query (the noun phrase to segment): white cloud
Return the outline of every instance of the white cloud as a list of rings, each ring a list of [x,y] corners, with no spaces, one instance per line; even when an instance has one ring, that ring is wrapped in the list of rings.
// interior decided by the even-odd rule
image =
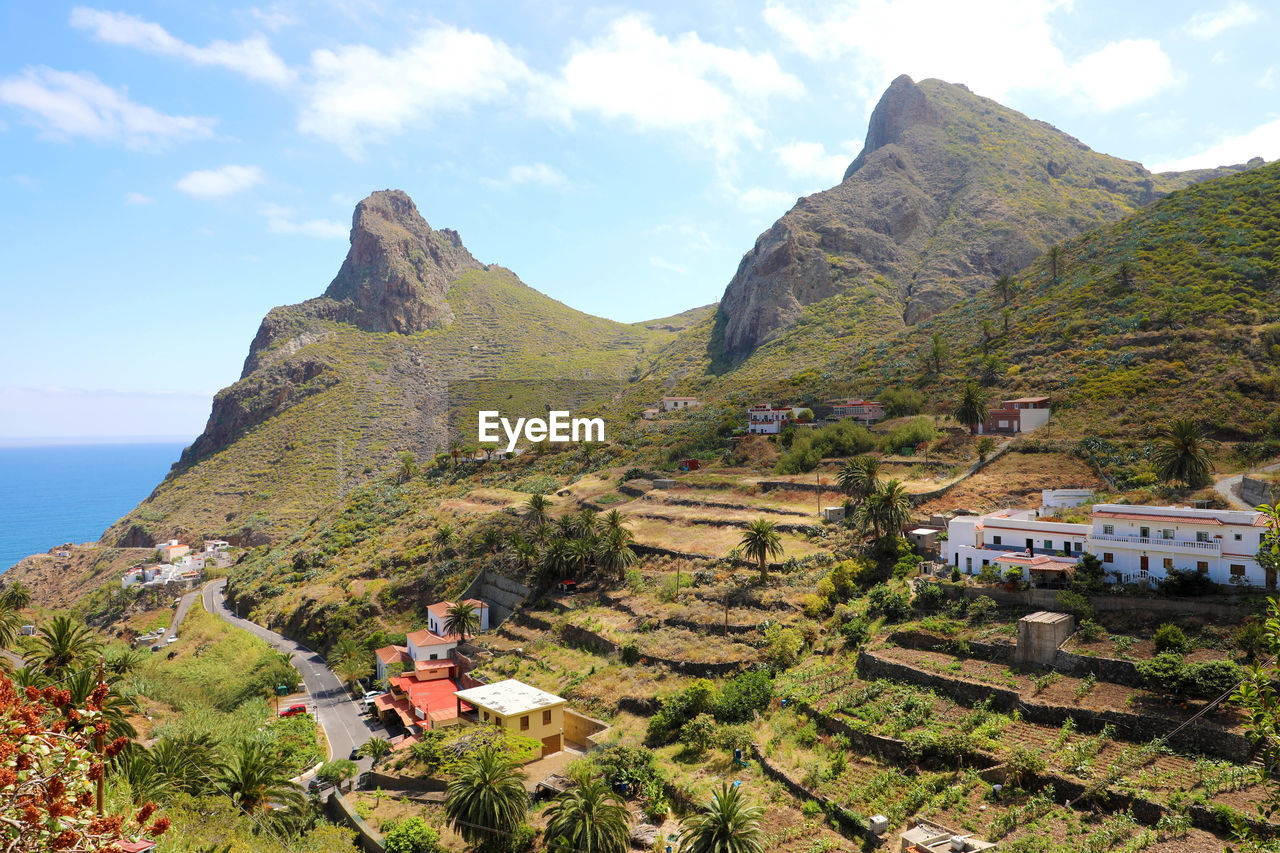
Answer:
[[[154,199],[138,192],[130,192],[125,197],[125,203],[132,205],[145,205],[154,203]]]
[[[269,231],[278,234],[307,236],[325,239],[346,239],[349,235],[349,226],[333,220],[319,219],[297,220],[292,209],[277,205],[265,205],[261,212],[267,220]]]
[[[505,178],[499,179],[484,178],[481,182],[494,187],[506,187],[524,185],[534,185],[548,188],[557,189],[566,187],[569,183],[567,178],[562,172],[544,163],[515,165],[509,169]]]
[[[210,136],[216,119],[204,117],[168,115],[129,100],[126,89],[115,89],[102,83],[90,72],[65,72],[41,66],[25,68],[21,74],[0,79],[0,101],[22,111],[27,121],[38,128],[44,137],[62,141],[82,137],[101,142],[117,142],[134,149],[154,149],[176,141]]]
[[[675,273],[683,276],[688,274],[688,270],[684,267],[669,261],[663,258],[654,256],[649,258],[650,265],[656,268]]]
[[[758,187],[739,188],[730,181],[723,180],[720,187],[721,191],[738,205],[741,210],[751,213],[767,213],[780,215],[796,203],[797,195],[791,192]]]
[[[1242,0],[1234,0],[1221,9],[1198,12],[1189,19],[1185,27],[1187,33],[1196,39],[1211,39],[1230,29],[1256,22],[1262,18],[1262,12]]]
[[[577,45],[558,76],[540,95],[544,108],[568,120],[578,113],[592,113],[608,119],[625,120],[642,130],[681,131],[722,154],[733,151],[742,140],[758,141],[763,135],[752,114],[771,96],[797,96],[804,91],[799,79],[783,71],[771,54],[724,47],[704,41],[693,31],[672,38],[656,33],[647,18],[633,14],[614,19],[604,35],[588,45]]]
[[[221,198],[241,192],[265,181],[265,176],[261,169],[255,166],[228,165],[217,169],[192,171],[179,180],[175,185],[177,189],[196,198],[206,200]]]
[[[291,12],[283,8],[278,4],[274,4],[268,8],[252,7],[248,10],[248,15],[255,21],[265,28],[274,32],[298,23],[297,17]]]
[[[1277,84],[1275,68],[1270,66],[1258,79],[1254,84],[1259,88],[1266,90],[1274,90]]]
[[[253,79],[279,86],[290,84],[296,75],[273,50],[263,35],[255,34],[237,43],[216,39],[203,48],[190,44],[175,37],[158,24],[125,13],[96,10],[85,7],[74,7],[70,17],[70,26],[88,31],[99,41],[131,47],[153,54],[180,58],[197,65],[220,66]]]
[[[493,102],[506,96],[518,85],[531,80],[532,72],[506,45],[483,34],[442,26],[417,34],[408,47],[388,53],[361,44],[314,51],[311,58],[314,79],[299,118],[299,130],[336,143],[352,156],[361,156],[365,142],[402,131],[408,125],[427,121],[440,113]]]
[[[1223,139],[1196,154],[1156,164],[1150,167],[1153,172],[1176,171],[1239,164],[1259,156],[1269,161],[1280,158],[1280,118],[1266,123],[1244,133]]]
[[[854,75],[849,85],[867,99],[877,97],[891,79],[905,72],[917,79],[936,77],[966,85],[983,95],[1004,101],[1011,91],[1028,90],[1073,98],[1089,108],[1110,109],[1142,100],[1176,83],[1178,78],[1159,43],[1148,39],[1116,41],[1089,55],[1069,60],[1055,43],[1051,17],[1057,10],[1070,7],[1070,0],[985,0],[981,3],[939,3],[934,0],[846,0],[812,10],[794,5],[799,0],[768,0],[763,17],[795,49],[814,60],[838,61]],[[1115,74],[1104,87],[1099,78],[1106,73]]]
[[[781,146],[776,150],[779,161],[787,172],[795,177],[826,181],[832,184],[838,182],[854,156],[841,153],[828,153],[821,142],[795,142]]]

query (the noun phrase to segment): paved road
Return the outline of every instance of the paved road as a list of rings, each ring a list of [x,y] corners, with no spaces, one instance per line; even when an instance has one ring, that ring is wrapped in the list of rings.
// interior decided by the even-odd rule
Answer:
[[[1252,510],[1256,508],[1242,499],[1241,494],[1241,484],[1244,474],[1236,474],[1216,480],[1214,484],[1215,490],[1227,500],[1233,507],[1246,510]],[[1270,472],[1280,469],[1280,463],[1274,463],[1248,472],[1249,474]]]
[[[302,645],[232,613],[225,602],[224,591],[226,580],[221,579],[205,586],[203,593],[204,606],[208,612],[217,614],[226,621],[263,639],[273,647],[290,655],[296,668],[301,673],[314,710],[328,740],[331,758],[346,758],[352,749],[363,744],[375,735],[387,737],[386,730],[361,713],[361,705],[351,699],[339,680],[326,666],[321,656]],[[361,772],[370,769],[372,761],[362,757],[358,762]]]
[[[155,643],[163,648],[169,639],[177,634],[178,630],[190,607],[201,595],[201,590],[198,588],[181,596],[173,618],[165,632]]]

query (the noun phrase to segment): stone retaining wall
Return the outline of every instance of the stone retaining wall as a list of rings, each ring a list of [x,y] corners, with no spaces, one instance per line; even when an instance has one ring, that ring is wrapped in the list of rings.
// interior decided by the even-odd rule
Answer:
[[[333,822],[353,828],[357,833],[357,841],[364,853],[384,853],[384,840],[382,835],[371,827],[353,810],[338,791],[332,791],[325,802],[325,810],[327,815]]]
[[[885,659],[865,650],[858,653],[857,672],[866,680],[885,679],[909,683],[932,689],[962,704],[970,705],[989,700],[995,708],[1007,712],[1018,710],[1024,720],[1041,725],[1059,727],[1070,718],[1080,730],[1097,732],[1107,725],[1113,725],[1118,737],[1134,742],[1143,743],[1166,735],[1179,725],[1182,721],[1160,716],[1144,715],[1112,710],[1101,711],[1039,703],[1007,688],[975,683],[934,673],[923,672],[905,664]],[[1172,747],[1185,749],[1243,764],[1249,762],[1253,749],[1247,737],[1210,722],[1198,721],[1185,729],[1168,744]]]
[[[1244,501],[1255,507],[1264,504],[1274,504],[1274,494],[1270,483],[1252,477],[1244,476],[1241,482],[1241,496]]]
[[[1244,613],[1247,603],[1225,596],[1179,599],[1114,595],[1100,595],[1089,597],[1090,604],[1098,611],[1138,611],[1205,615],[1217,618],[1239,619]],[[1046,589],[1033,589],[1011,591],[997,587],[958,586],[946,583],[940,585],[949,599],[967,598],[972,600],[982,596],[988,596],[1002,606],[1052,610],[1056,609],[1058,590]]]
[[[706,662],[668,659],[641,652],[641,663],[654,663],[665,667],[675,672],[700,677],[712,678],[733,675],[750,665],[753,661]],[[593,650],[605,655],[616,654],[620,652],[620,644],[588,629],[566,623],[561,629],[561,635],[566,642]]]
[[[813,800],[822,806],[824,812],[834,822],[841,833],[847,837],[856,840],[862,840],[867,830],[866,825],[854,814],[828,798],[806,788],[781,768],[773,765],[755,743],[751,743],[751,754],[760,765],[765,775],[779,782],[794,796],[801,800]]]
[[[660,624],[668,626],[682,628],[699,633],[726,633],[724,622],[716,623],[713,630],[711,622],[697,622],[677,617],[667,617],[660,620]],[[655,617],[644,616],[640,614],[620,599],[614,598],[601,591],[599,598],[611,607],[628,614],[638,619],[650,619]],[[752,634],[758,631],[758,625],[739,625],[730,623],[727,627],[727,633],[738,635]]]

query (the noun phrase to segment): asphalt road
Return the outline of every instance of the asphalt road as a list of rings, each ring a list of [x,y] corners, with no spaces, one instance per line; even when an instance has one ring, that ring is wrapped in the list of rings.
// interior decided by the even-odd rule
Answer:
[[[170,637],[175,636],[192,603],[200,597],[202,591],[198,588],[185,594],[180,598],[178,606],[169,626],[164,633],[156,642],[162,649],[167,643]]]
[[[1244,474],[1236,474],[1216,480],[1214,484],[1215,490],[1227,500],[1234,508],[1248,510],[1256,508],[1244,501],[1241,496],[1241,485]],[[1280,463],[1274,463],[1246,472],[1251,474],[1271,472],[1280,469]]]
[[[361,704],[350,698],[340,681],[325,664],[321,656],[302,645],[232,613],[225,602],[224,591],[226,580],[221,579],[204,586],[203,603],[208,612],[217,614],[226,621],[259,637],[278,650],[290,655],[297,670],[301,673],[311,706],[325,732],[330,750],[330,758],[346,758],[352,749],[361,745],[375,736],[387,737],[386,729],[363,714]],[[370,758],[360,758],[357,762],[362,772],[369,770],[372,764]]]

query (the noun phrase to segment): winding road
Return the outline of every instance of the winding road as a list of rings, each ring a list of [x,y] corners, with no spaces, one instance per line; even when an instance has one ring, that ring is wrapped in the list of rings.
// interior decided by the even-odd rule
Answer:
[[[1256,508],[1243,500],[1240,494],[1242,479],[1245,474],[1253,474],[1270,472],[1280,469],[1280,463],[1273,463],[1241,474],[1230,475],[1216,480],[1214,484],[1215,490],[1235,508],[1247,510],[1252,510]]]
[[[205,610],[220,616],[223,620],[264,640],[272,647],[289,655],[301,675],[313,709],[326,735],[331,759],[346,758],[352,750],[375,736],[387,737],[386,729],[363,715],[361,703],[350,698],[337,676],[328,668],[319,654],[298,643],[234,614],[226,604],[224,593],[226,580],[220,579],[205,586],[202,593]],[[362,773],[372,767],[372,760],[362,756],[357,762]]]

